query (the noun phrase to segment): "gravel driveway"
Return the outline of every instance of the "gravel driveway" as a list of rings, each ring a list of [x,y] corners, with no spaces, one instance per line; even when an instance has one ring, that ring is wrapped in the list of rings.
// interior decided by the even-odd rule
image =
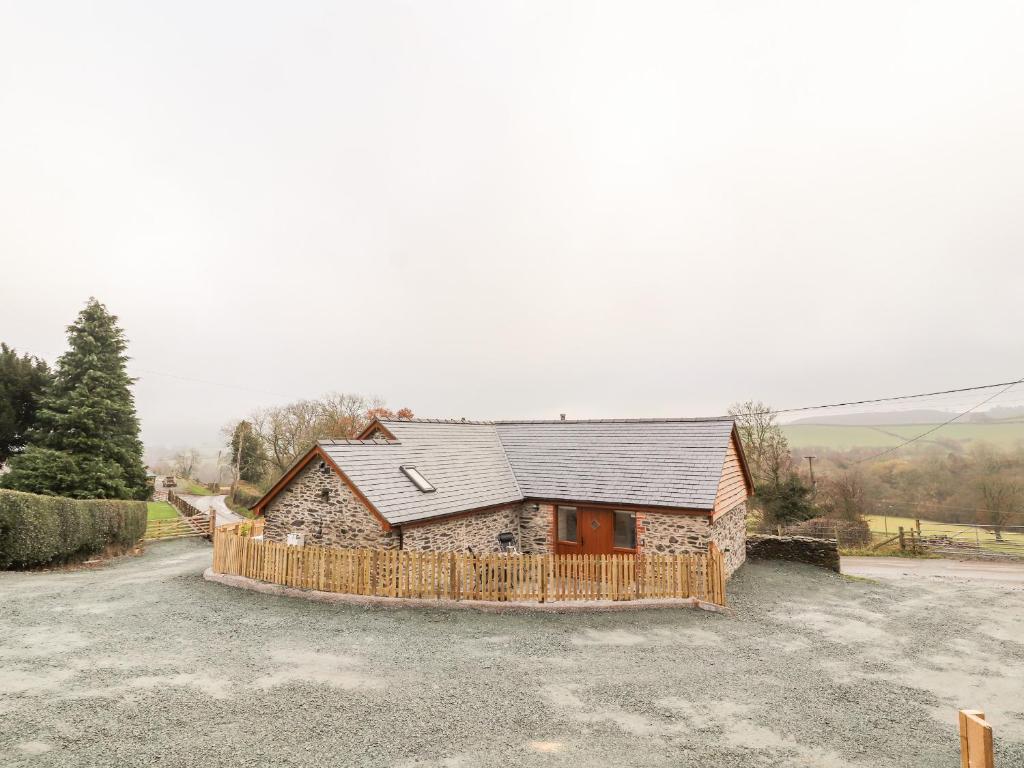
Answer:
[[[788,564],[746,564],[730,584],[731,616],[689,610],[583,615],[498,615],[457,612],[362,609],[250,593],[202,581],[211,551],[205,542],[183,540],[154,544],[146,554],[95,571],[0,575],[0,766],[574,766],[958,766],[957,706],[984,708],[996,728],[998,765],[1024,765],[1024,588],[988,582],[925,579],[878,583],[839,577],[810,567]]]

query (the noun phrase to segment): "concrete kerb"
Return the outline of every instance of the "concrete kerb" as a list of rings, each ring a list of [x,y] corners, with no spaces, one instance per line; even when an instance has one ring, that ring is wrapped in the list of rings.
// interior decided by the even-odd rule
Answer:
[[[570,602],[519,602],[408,598],[397,598],[357,595],[293,588],[233,575],[215,573],[209,567],[203,574],[205,580],[228,586],[271,595],[300,598],[312,601],[368,608],[407,609],[472,610],[490,613],[590,613],[689,608],[718,613],[728,613],[727,608],[695,598],[655,599],[645,599],[628,601],[611,601],[607,600]]]

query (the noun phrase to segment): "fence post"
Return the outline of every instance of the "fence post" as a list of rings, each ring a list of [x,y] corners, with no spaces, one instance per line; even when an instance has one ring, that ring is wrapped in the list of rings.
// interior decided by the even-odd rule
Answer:
[[[216,515],[215,511],[211,509],[209,512],[209,535],[212,543],[216,530]]]
[[[898,530],[899,545],[901,551],[905,551],[906,549],[904,528],[901,525]]]
[[[544,556],[541,562],[540,575],[540,593],[539,602],[543,604],[546,600],[548,573],[551,561],[551,557],[549,554]]]
[[[449,599],[455,600],[459,600],[458,590],[457,567],[457,556],[455,552],[449,552]]]
[[[915,519],[915,524],[917,536],[919,539],[921,536],[921,523],[920,519]]]
[[[958,714],[961,751],[961,768],[994,768],[994,756],[991,726],[985,722],[984,712],[979,710],[960,710]],[[971,759],[977,756],[977,760]]]
[[[377,595],[378,575],[378,568],[379,550],[372,550],[370,557],[369,590],[369,594],[373,596]]]

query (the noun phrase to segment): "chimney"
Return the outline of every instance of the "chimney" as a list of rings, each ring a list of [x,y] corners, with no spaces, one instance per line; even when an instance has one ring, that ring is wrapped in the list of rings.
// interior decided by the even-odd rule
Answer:
[[[565,413],[561,413],[560,415],[560,419],[561,421],[565,421],[566,419],[566,415]]]

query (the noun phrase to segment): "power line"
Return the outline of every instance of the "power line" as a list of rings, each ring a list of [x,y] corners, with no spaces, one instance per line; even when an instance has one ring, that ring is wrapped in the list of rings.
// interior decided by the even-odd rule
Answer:
[[[207,385],[239,390],[254,393],[275,396],[273,397],[287,398],[288,396],[278,393],[266,390],[219,382],[212,381],[191,377],[146,369],[134,369],[140,373],[159,376]]]
[[[1023,381],[1024,378],[1011,382],[1005,384],[1004,388],[986,398],[975,405],[955,415],[951,418],[916,436],[908,439],[888,449],[854,462],[854,464],[859,464],[876,459],[894,452],[909,444],[921,439],[956,421],[971,412],[984,405]]]
[[[819,405],[770,410],[755,412],[748,415],[773,415],[798,412],[889,402],[984,390],[999,387],[1005,387],[1004,391],[1019,383],[1024,382],[1024,378],[1013,381],[989,384],[962,388],[915,394],[894,396]],[[1003,393],[1000,392],[963,413],[967,413]]]

